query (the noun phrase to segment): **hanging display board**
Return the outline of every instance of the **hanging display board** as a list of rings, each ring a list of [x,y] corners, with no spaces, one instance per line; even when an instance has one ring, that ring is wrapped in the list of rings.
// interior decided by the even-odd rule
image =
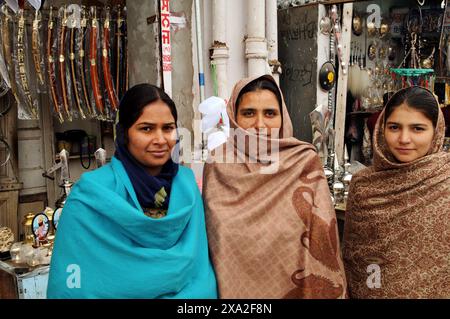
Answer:
[[[317,42],[318,4],[304,7],[294,7],[278,11],[278,27],[279,59],[283,67],[283,71],[280,77],[280,83],[294,127],[294,136],[302,141],[312,142],[312,130],[309,115],[316,107],[317,75],[317,61],[318,49]]]

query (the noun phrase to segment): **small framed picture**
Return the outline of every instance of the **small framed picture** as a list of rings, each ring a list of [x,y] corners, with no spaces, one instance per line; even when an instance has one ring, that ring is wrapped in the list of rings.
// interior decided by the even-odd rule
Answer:
[[[37,213],[33,219],[32,224],[32,228],[33,234],[37,241],[42,242],[42,241],[46,241],[46,238],[50,230],[50,224],[49,219],[46,214],[42,213]]]
[[[57,230],[60,217],[61,216],[62,208],[60,207],[55,210],[53,214],[52,221],[54,229]]]

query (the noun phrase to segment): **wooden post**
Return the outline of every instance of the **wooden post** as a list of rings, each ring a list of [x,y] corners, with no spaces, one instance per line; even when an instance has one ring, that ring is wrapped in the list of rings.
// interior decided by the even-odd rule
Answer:
[[[343,6],[341,42],[342,48],[342,60],[346,62],[346,66],[347,72],[345,73],[340,69],[337,85],[337,94],[335,120],[335,148],[336,154],[339,164],[343,165],[345,125],[346,113],[346,102],[348,82],[348,70],[350,55],[352,25],[353,3],[345,3]]]
[[[19,191],[23,185],[18,181],[17,130],[17,106],[14,99],[11,94],[10,98],[11,100],[12,106],[8,113],[1,119],[0,128],[2,130],[1,135],[3,135],[10,147],[11,153],[11,157],[8,163],[4,166],[0,168],[0,226],[5,226],[10,228],[15,236],[15,240],[18,240],[18,219],[17,219]],[[8,96],[5,95],[1,102],[4,103]]]

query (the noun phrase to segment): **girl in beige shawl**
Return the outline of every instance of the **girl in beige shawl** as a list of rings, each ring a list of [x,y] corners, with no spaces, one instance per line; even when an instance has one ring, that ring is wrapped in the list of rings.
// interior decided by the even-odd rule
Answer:
[[[223,163],[213,162],[218,158],[213,154],[204,170],[204,195],[209,243],[218,281],[220,298],[342,298],[346,296],[346,281],[340,252],[336,218],[329,191],[320,160],[312,145],[295,139],[292,135],[292,124],[279,88],[271,76],[266,75],[258,78],[250,78],[239,81],[234,88],[227,110],[234,133],[222,149],[235,155],[234,161]],[[252,148],[247,145],[256,145],[256,140],[260,151],[266,144],[271,154],[268,158],[261,151],[255,156],[251,156]],[[275,129],[264,135],[264,129]],[[247,142],[244,147],[238,140]]]
[[[444,120],[436,99],[430,91],[420,87],[412,87],[398,91],[386,105],[377,122],[374,134],[374,165],[356,174],[350,186],[344,230],[344,259],[351,298],[450,298],[450,154],[442,152],[444,133]]]

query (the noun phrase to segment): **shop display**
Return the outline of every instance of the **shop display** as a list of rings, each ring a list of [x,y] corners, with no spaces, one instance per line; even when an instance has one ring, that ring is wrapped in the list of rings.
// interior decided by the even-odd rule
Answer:
[[[111,122],[115,120],[119,102],[128,87],[128,70],[127,53],[126,8],[121,6],[89,7],[74,5],[65,5],[59,8],[51,7],[47,9],[36,10],[21,6],[16,14],[5,4],[1,7],[0,24],[2,48],[0,54],[1,92],[11,89],[19,105],[19,119],[38,119],[41,112],[37,94],[43,92],[43,88],[47,87],[53,113],[60,122],[69,121],[76,119],[94,119]]]
[[[366,10],[368,2],[354,2],[351,24],[351,43],[341,43],[341,26],[342,6],[334,4],[327,6],[327,14],[319,20],[320,33],[330,36],[330,59],[319,69],[318,82],[321,89],[328,92],[328,110],[320,104],[310,115],[313,133],[313,142],[323,162],[325,174],[328,180],[333,199],[337,207],[345,206],[347,187],[355,170],[353,166],[360,168],[371,164],[373,155],[372,148],[373,125],[381,109],[394,92],[407,86],[418,85],[429,89],[439,95],[436,86],[449,82],[449,69],[450,45],[450,22],[444,22],[444,10],[439,3],[414,4],[406,6],[406,2],[392,4],[388,8],[384,3],[378,2],[381,16],[376,17]],[[336,84],[327,80],[329,65],[340,65],[336,70],[335,78],[338,78],[339,72],[348,73],[346,121],[345,125],[344,144],[349,145],[344,148],[345,158],[335,159],[334,139],[331,135],[335,127],[334,118],[336,103]],[[342,46],[350,47],[350,59],[347,64],[342,57]],[[444,107],[450,103],[450,90],[446,89],[445,97],[439,98]],[[449,149],[448,145],[444,143],[444,149]]]

